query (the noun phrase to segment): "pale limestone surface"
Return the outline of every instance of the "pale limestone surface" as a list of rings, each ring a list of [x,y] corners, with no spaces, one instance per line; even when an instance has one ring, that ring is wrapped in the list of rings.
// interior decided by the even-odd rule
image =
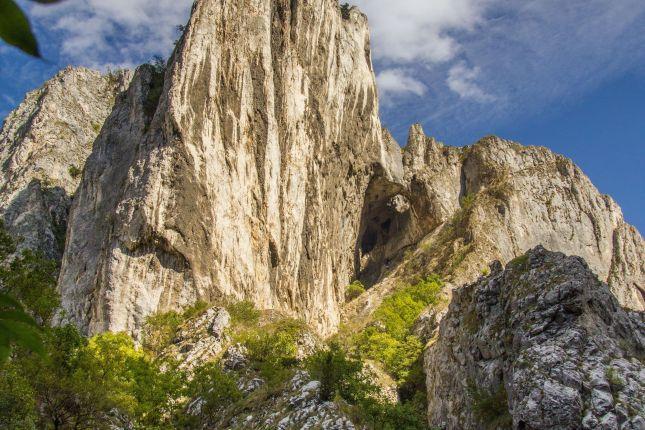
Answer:
[[[331,332],[339,322],[339,305],[354,271],[355,240],[359,229],[365,191],[371,178],[377,175],[391,182],[402,169],[387,166],[400,158],[399,148],[382,138],[366,17],[354,8],[344,18],[336,1],[227,1],[203,0],[196,2],[185,33],[168,65],[159,102],[147,93],[159,90],[150,67],[139,70],[127,95],[115,108],[96,144],[74,204],[60,282],[64,307],[86,332],[137,330],[145,317],[153,311],[179,307],[200,298],[208,300],[223,296],[251,299],[258,307],[281,309],[302,317],[321,332]]]
[[[426,136],[419,125],[411,127],[408,143],[403,152],[406,187],[397,197],[408,201],[410,209],[400,214],[381,205],[381,213],[377,225],[388,224],[389,232],[379,232],[380,237],[373,249],[361,256],[363,262],[375,256],[380,278],[373,288],[346,306],[345,313],[349,319],[365,319],[400,282],[408,282],[419,276],[434,273],[440,274],[448,283],[448,289],[474,281],[494,259],[505,263],[540,244],[549,249],[583,257],[601,280],[607,282],[621,305],[636,310],[645,310],[645,248],[642,236],[636,229],[625,222],[620,208],[609,196],[601,194],[572,161],[543,147],[529,147],[492,136],[483,138],[472,146],[450,147]]]
[[[60,258],[70,202],[81,178],[80,173],[74,176],[69,172],[72,166],[81,170],[92,149],[93,142],[113,106],[115,97],[127,84],[129,77],[128,72],[117,72],[105,75],[85,68],[66,68],[45,83],[42,87],[27,94],[24,101],[5,118],[0,134],[0,214],[10,232],[20,240],[18,249],[39,249],[51,258]]]

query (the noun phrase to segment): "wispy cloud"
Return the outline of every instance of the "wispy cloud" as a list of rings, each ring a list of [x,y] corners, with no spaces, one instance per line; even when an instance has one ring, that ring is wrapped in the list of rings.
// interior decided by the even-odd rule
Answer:
[[[443,135],[464,144],[485,128],[489,131],[521,116],[525,118],[542,111],[551,105],[562,106],[574,101],[603,82],[619,76],[635,67],[645,68],[645,3],[641,0],[569,0],[530,0],[513,2],[495,0],[353,0],[368,16],[372,33],[373,54],[376,69],[384,71],[405,68],[406,74],[400,77],[413,76],[418,85],[422,85],[432,97],[418,98],[418,92],[410,91],[401,93],[394,99],[390,98],[382,111],[386,123],[400,139],[411,122],[428,122],[435,131],[440,127]],[[396,75],[378,81],[382,93],[391,93],[391,89],[406,88],[406,82],[395,83]]]
[[[381,71],[376,77],[381,99],[383,101],[389,101],[398,97],[403,97],[411,95],[421,96],[425,94],[427,90],[426,86],[421,82],[409,74],[409,72],[401,68],[394,68]]]
[[[59,44],[62,59],[77,64],[102,68],[108,65],[129,66],[138,64],[156,55],[168,55],[177,36],[176,26],[186,22],[193,0],[69,0],[55,6],[45,6],[35,5],[31,7],[31,12],[41,25],[51,30],[57,36],[53,43]]]
[[[479,87],[476,81],[480,71],[478,67],[468,68],[464,62],[461,62],[450,68],[446,82],[449,88],[456,93],[462,98],[469,99],[482,103],[494,101],[495,97],[487,93]]]
[[[449,32],[456,30],[471,30],[481,20],[485,2],[473,0],[412,0],[402,1],[380,0],[356,0],[352,2],[369,15],[375,58],[400,63],[422,62],[433,63],[449,61],[459,52],[459,43]]]

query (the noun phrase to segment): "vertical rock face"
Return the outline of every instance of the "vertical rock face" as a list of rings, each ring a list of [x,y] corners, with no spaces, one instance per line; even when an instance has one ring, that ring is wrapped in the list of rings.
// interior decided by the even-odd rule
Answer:
[[[91,70],[67,68],[59,73],[42,87],[28,94],[22,104],[6,118],[0,132],[0,212],[10,232],[21,239],[19,248],[39,249],[52,258],[61,258],[66,224],[71,197],[76,190],[84,163],[91,151],[93,142],[113,106],[115,96],[127,82],[129,75],[122,72],[106,75]]]
[[[335,0],[288,1],[278,0],[196,1],[187,29],[163,76],[148,67],[140,68],[127,94],[120,100],[98,139],[74,203],[60,283],[65,308],[89,332],[108,330],[136,330],[147,314],[157,310],[180,306],[198,298],[213,299],[224,295],[253,300],[260,307],[272,307],[297,313],[323,332],[336,326],[344,288],[355,271],[356,244],[366,190],[373,177],[391,184],[401,180],[400,150],[381,136],[366,17],[355,9],[342,12]]]
[[[645,385],[642,357],[645,350],[645,324],[642,313],[627,312],[620,307],[606,285],[600,282],[582,259],[548,251],[540,246],[511,262],[506,268],[465,287],[455,290],[449,310],[441,324],[439,339],[426,351],[425,364],[427,379],[430,424],[454,429],[509,428],[524,429],[641,429],[645,424],[642,414]]]

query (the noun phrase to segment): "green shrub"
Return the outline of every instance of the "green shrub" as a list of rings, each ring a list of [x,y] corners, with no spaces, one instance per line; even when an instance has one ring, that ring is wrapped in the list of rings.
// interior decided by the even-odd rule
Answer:
[[[148,316],[143,327],[142,334],[142,345],[145,350],[157,355],[173,341],[177,334],[181,325],[188,320],[201,316],[211,306],[208,302],[202,301],[197,301],[196,303],[184,309],[181,313],[174,311],[158,312]]]
[[[79,177],[83,171],[74,165],[70,165],[68,169],[68,172],[71,177],[75,179]]]
[[[359,280],[355,280],[350,284],[346,287],[345,294],[345,301],[347,302],[351,301],[359,296],[366,291],[364,286]]]
[[[611,391],[615,394],[622,390],[625,386],[625,382],[620,376],[616,370],[612,367],[607,367],[605,371],[605,376],[610,385]]]
[[[462,209],[466,211],[470,209],[472,206],[475,200],[475,194],[470,193],[465,195],[460,198],[460,204]]]
[[[168,312],[161,312],[153,314],[147,317],[142,332],[142,345],[146,350],[158,355],[163,349],[169,345],[176,335],[179,328],[183,321],[181,315],[173,310]]]
[[[379,396],[379,389],[371,381],[364,369],[363,364],[359,359],[350,357],[337,343],[331,343],[326,349],[320,350],[307,359],[306,366],[313,378],[321,382],[321,398],[325,400],[341,399],[349,405],[348,412],[355,423],[364,425],[371,429],[396,430],[403,429],[408,430],[427,429],[425,410],[425,398],[423,393],[402,403],[390,403]]]
[[[212,307],[210,303],[202,300],[198,300],[198,301],[182,310],[181,316],[184,321],[190,320],[191,319],[196,318],[204,314],[208,309]]]
[[[357,335],[355,341],[361,354],[369,358],[379,361],[385,365],[385,369],[390,373],[400,382],[405,380],[408,376],[410,366],[417,360],[424,347],[418,337],[410,334],[412,326],[423,310],[429,305],[439,302],[442,283],[437,276],[430,276],[413,285],[405,286],[384,300],[374,313],[375,324],[370,325],[362,332]]]
[[[193,378],[188,385],[188,393],[189,398],[201,398],[204,402],[201,409],[202,414],[208,417],[211,417],[218,413],[221,409],[241,399],[243,395],[237,387],[235,379],[230,375],[224,372],[217,363],[211,362],[202,365],[194,371]]]
[[[369,382],[363,371],[363,365],[361,361],[348,357],[345,351],[336,343],[331,343],[328,348],[319,350],[307,359],[306,366],[313,378],[321,382],[320,396],[324,401],[333,400],[337,395],[352,404],[377,393],[376,387]]]
[[[252,326],[258,324],[261,312],[255,308],[253,302],[246,300],[240,301],[227,306],[227,310],[231,317],[231,321],[233,326],[241,325]]]
[[[510,263],[509,263],[513,268],[521,270],[526,270],[528,267],[528,254],[524,254],[517,257],[510,261]]]
[[[305,326],[301,321],[289,318],[285,318],[260,327],[248,328],[234,335],[234,340],[243,344],[247,349],[247,355],[251,362],[251,365],[271,386],[281,382],[290,374],[290,369],[298,363],[298,354],[297,341],[305,330]]]
[[[512,424],[512,419],[508,410],[507,392],[502,382],[492,393],[485,390],[478,389],[471,383],[469,389],[469,394],[472,399],[472,409],[475,416],[485,427],[490,429],[503,428],[511,428]]]

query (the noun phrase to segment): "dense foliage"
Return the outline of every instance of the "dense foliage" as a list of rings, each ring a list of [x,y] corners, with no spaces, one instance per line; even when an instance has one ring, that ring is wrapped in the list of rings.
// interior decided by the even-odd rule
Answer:
[[[427,429],[426,419],[422,409],[412,402],[392,403],[382,397],[379,388],[373,382],[374,378],[364,366],[362,361],[356,357],[351,357],[338,343],[332,342],[327,348],[320,350],[307,359],[306,365],[313,377],[321,382],[321,395],[323,399],[344,402],[346,412],[352,417],[354,422],[362,424],[373,430],[416,430]]]
[[[350,284],[346,287],[345,296],[345,301],[350,301],[356,298],[366,291],[365,287],[360,281],[356,280]]]
[[[442,283],[438,277],[430,276],[413,285],[408,285],[400,288],[384,300],[374,313],[374,322],[355,337],[354,341],[363,356],[383,363],[386,370],[390,373],[400,382],[404,382],[410,375],[410,371],[422,352],[423,346],[419,338],[411,333],[412,326],[423,310],[428,306],[439,302]]]
[[[28,251],[16,256],[16,246],[4,229],[0,227],[0,323],[5,329],[0,340],[0,351],[11,358],[0,367],[0,429],[104,429],[116,427],[136,429],[197,428],[217,421],[226,407],[234,411],[253,399],[239,391],[235,374],[224,371],[217,361],[209,362],[187,372],[162,353],[176,338],[181,327],[189,320],[201,316],[211,305],[202,301],[180,312],[173,311],[154,314],[148,317],[144,326],[141,347],[137,347],[131,337],[123,333],[106,333],[86,338],[72,325],[52,328],[48,325],[60,303],[55,288],[57,265],[40,254]],[[302,321],[258,311],[249,300],[226,304],[231,320],[228,337],[245,348],[250,369],[267,382],[262,389],[268,396],[281,390],[297,368],[306,368],[321,384],[321,398],[338,403],[355,421],[371,429],[426,429],[424,387],[421,363],[422,342],[410,332],[413,324],[426,306],[438,303],[441,281],[435,277],[429,277],[415,284],[402,286],[384,300],[374,313],[372,323],[342,343],[332,342],[318,349],[306,359],[302,355],[301,342],[310,335]],[[366,359],[372,360],[396,379],[401,402],[393,403],[384,398],[375,382],[378,378],[364,364]],[[16,339],[7,339],[6,320],[15,311],[23,314],[10,322],[25,328]],[[359,294],[365,290],[355,282],[353,289]],[[485,406],[488,399],[475,396]]]

